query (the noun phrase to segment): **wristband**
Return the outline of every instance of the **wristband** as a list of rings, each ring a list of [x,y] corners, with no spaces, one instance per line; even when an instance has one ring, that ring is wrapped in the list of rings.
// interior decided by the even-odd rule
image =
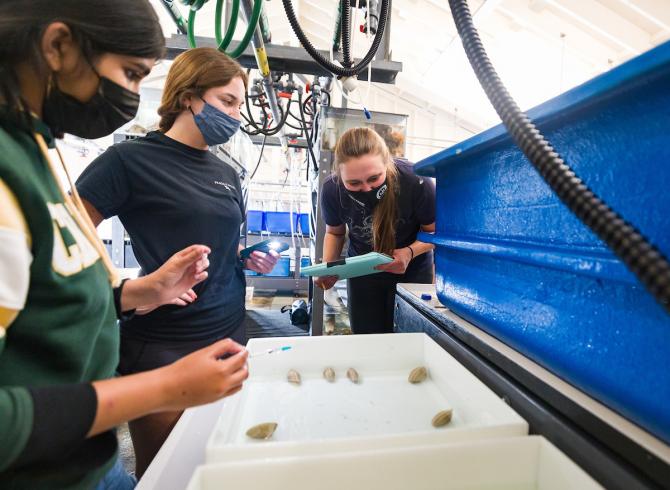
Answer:
[[[122,312],[121,302],[122,290],[125,284],[129,279],[123,279],[118,287],[113,289],[114,306],[116,311],[116,315],[118,319],[122,321],[126,321],[132,318],[135,314],[135,309],[130,310],[126,312]]]

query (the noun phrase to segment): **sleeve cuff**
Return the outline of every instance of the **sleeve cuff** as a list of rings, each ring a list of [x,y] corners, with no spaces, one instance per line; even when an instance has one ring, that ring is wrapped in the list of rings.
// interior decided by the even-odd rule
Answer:
[[[89,191],[86,186],[81,186],[75,184],[77,188],[78,193],[81,198],[89,202],[98,212],[105,220],[110,218],[116,215],[116,214],[99,203],[94,193]]]
[[[113,289],[114,304],[116,312],[117,319],[124,322],[132,319],[135,315],[136,310],[134,309],[126,311],[122,311],[121,304],[121,300],[122,290],[125,283],[128,279],[127,278],[122,280],[119,286]]]
[[[22,452],[13,466],[22,466],[37,462],[61,459],[65,455],[71,452],[84,441],[94,421],[97,409],[97,395],[92,385],[88,383],[80,384],[38,387],[29,389],[33,404],[33,426],[32,431]]]

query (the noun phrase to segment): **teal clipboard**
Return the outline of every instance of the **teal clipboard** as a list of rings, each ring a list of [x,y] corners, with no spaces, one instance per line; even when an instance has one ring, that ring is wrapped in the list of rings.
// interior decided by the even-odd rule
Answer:
[[[392,262],[393,258],[387,255],[376,252],[372,252],[362,255],[348,258],[337,261],[313,265],[301,269],[302,274],[308,276],[337,276],[341,279],[345,279],[374,274],[383,272],[375,269],[376,266]]]

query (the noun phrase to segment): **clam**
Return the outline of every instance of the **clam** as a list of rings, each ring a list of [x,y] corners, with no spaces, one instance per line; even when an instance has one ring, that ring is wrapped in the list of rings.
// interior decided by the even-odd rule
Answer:
[[[359,375],[357,371],[353,368],[349,368],[346,373],[347,376],[351,381],[352,382],[356,384],[359,383]]]
[[[324,369],[323,374],[324,378],[331,383],[335,381],[336,375],[334,369],[330,367],[328,367]]]
[[[408,381],[413,384],[417,384],[423,382],[427,377],[427,371],[425,367],[421,366],[422,367],[417,367],[413,369],[410,373],[408,377]]]
[[[292,369],[287,373],[287,378],[288,382],[293,384],[300,385],[301,383],[301,376],[296,370]]]
[[[272,422],[262,423],[254,426],[247,430],[246,435],[251,438],[256,439],[261,439],[265,440],[270,438],[273,434],[279,424]]]
[[[437,428],[437,427],[441,427],[446,425],[450,422],[452,418],[453,410],[449,409],[447,410],[443,410],[439,412],[433,417],[432,421],[432,425]]]

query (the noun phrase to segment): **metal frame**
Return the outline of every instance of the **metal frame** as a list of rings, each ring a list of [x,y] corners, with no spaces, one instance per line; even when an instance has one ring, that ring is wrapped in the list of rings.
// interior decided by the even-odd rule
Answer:
[[[541,434],[588,472],[606,488],[617,489],[639,489],[664,487],[670,480],[670,466],[638,445],[554,388],[538,378],[475,336],[456,318],[446,316],[420,299],[400,284],[396,296],[396,319],[397,331],[423,331],[430,336],[504,400],[529,423],[531,432]]]
[[[307,277],[302,277],[300,272],[302,255],[301,248],[307,245],[309,238],[301,236],[295,236],[296,246],[294,259],[295,261],[295,268],[292,275],[284,277],[280,276],[246,276],[247,286],[251,286],[257,289],[274,289],[282,291],[291,291],[295,294],[308,291],[309,285]],[[263,240],[270,238],[292,245],[293,241],[290,235],[280,235],[263,233],[259,234],[251,234],[247,233],[243,238],[245,246],[250,246]]]
[[[115,267],[120,268],[125,268],[125,230],[117,215],[112,218],[111,256],[111,260]]]
[[[269,64],[273,72],[295,73],[329,77],[333,75],[316,63],[302,47],[296,47],[271,44],[266,44],[265,48],[267,52]],[[372,60],[372,81],[377,82],[394,84],[397,75],[402,69],[402,62],[383,60]],[[175,34],[166,39],[166,54],[165,59],[171,60],[183,52],[189,49],[188,41],[185,35]],[[252,48],[248,47],[237,60],[243,67],[256,69],[257,65],[255,56]],[[196,45],[206,47],[218,47],[214,38],[196,36]],[[358,76],[359,80],[367,80],[367,70],[363,70]],[[229,49],[234,50],[239,41],[232,41]],[[328,52],[324,50],[319,51],[325,57],[329,56]]]
[[[305,139],[300,138],[295,140],[289,140],[288,144],[288,148],[307,148],[307,144]],[[278,136],[267,136],[265,145],[270,147],[274,146],[281,146],[281,142]],[[249,135],[250,138],[255,145],[261,145],[264,137],[261,135]]]
[[[326,225],[323,219],[321,208],[318,204],[320,197],[320,191],[325,180],[331,173],[333,156],[332,158],[332,152],[325,151],[319,152],[318,163],[319,171],[313,180],[312,199],[316,202],[315,225],[315,235],[310,242],[310,254],[313,259],[313,263],[320,263],[323,258],[323,246]],[[324,290],[317,287],[313,287],[313,283],[310,278],[310,286],[311,311],[310,318],[311,328],[310,333],[314,336],[319,336],[323,335],[324,316]]]

